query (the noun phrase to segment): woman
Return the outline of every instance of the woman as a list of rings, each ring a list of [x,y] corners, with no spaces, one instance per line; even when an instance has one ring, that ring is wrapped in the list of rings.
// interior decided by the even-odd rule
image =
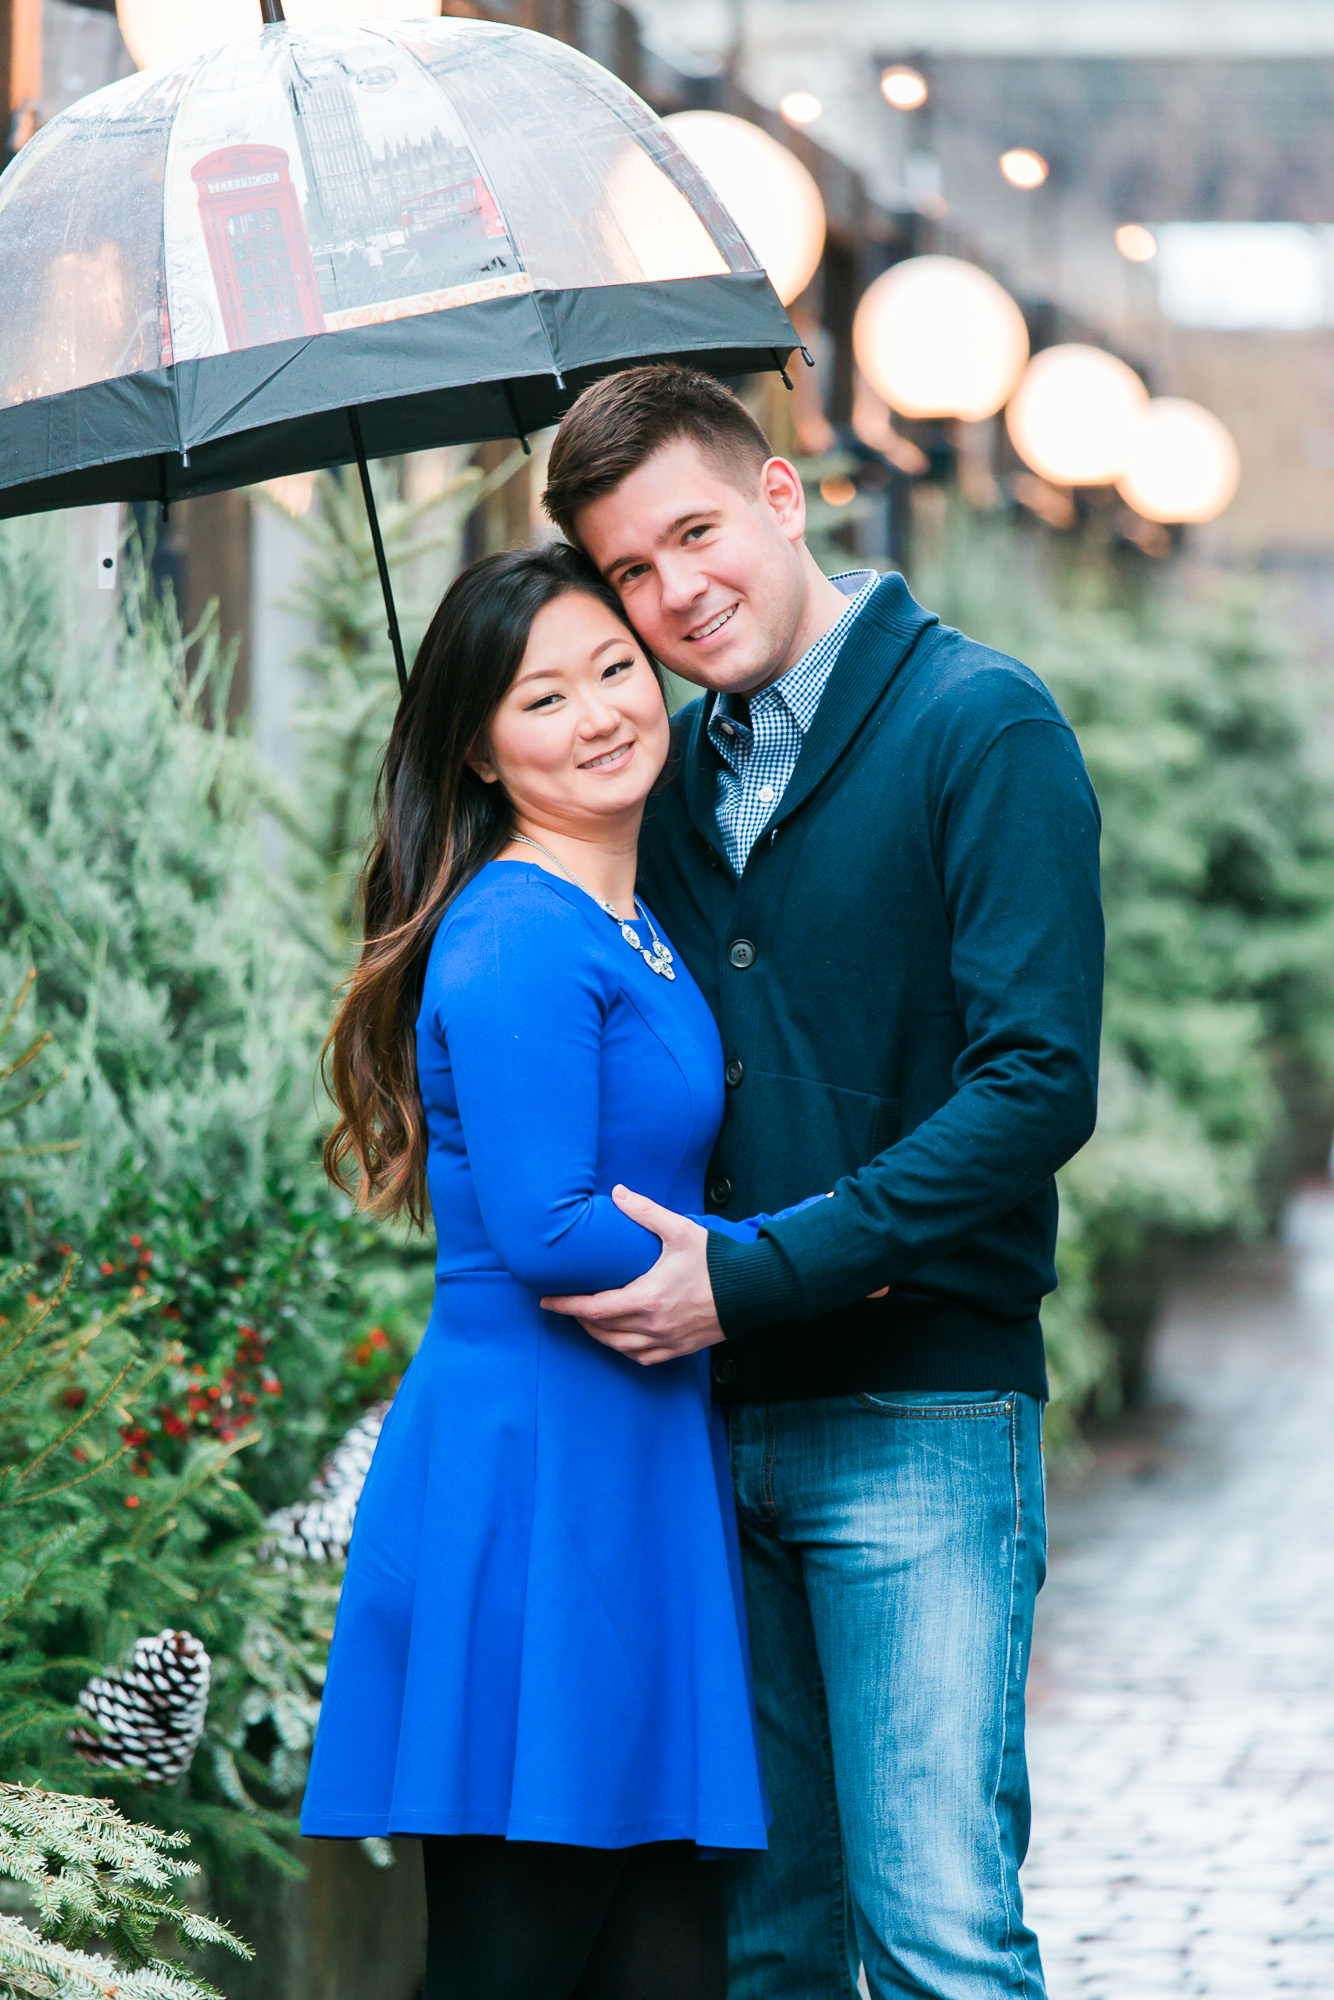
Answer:
[[[766,1811],[753,1722],[730,1490],[702,1355],[641,1369],[538,1305],[541,1295],[600,1291],[644,1272],[662,1247],[610,1199],[619,1182],[686,1213],[702,1206],[702,1181],[723,1112],[722,1048],[705,1002],[634,891],[638,826],[670,746],[661,686],[613,596],[576,552],[559,546],[485,559],[450,586],[419,652],[385,757],[376,837],[364,880],[366,945],[331,1039],[331,1084],[342,1115],[326,1150],[331,1173],[385,1213],[433,1214],[438,1244],[435,1305],[424,1339],[387,1418],[357,1515],[302,1822],[314,1836],[421,1835],[431,1924],[426,2000],[724,2000],[726,1977],[722,1901],[705,1853],[764,1847]]]

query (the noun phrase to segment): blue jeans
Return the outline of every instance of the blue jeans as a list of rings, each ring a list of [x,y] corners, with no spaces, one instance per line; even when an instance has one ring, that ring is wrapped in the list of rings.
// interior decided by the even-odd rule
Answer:
[[[984,1391],[869,1394],[732,1409],[729,1420],[761,1738],[774,1817],[769,1852],[733,1862],[729,2000],[852,2000],[860,1956],[873,2000],[909,1995],[941,2000],[1044,2000],[1037,1938],[1023,1922],[1018,1873],[1029,1839],[1029,1798],[1024,1747],[1024,1693],[1036,1594],[1044,1580],[1046,1533],[1040,1403],[1026,1394]]]

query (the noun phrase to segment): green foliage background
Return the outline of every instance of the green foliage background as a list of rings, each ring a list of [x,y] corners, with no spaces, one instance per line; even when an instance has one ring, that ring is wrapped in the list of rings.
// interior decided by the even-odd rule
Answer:
[[[133,549],[120,628],[82,636],[74,625],[60,521],[9,524],[0,540],[0,1011],[35,966],[36,984],[0,1062],[25,1050],[29,1022],[52,1037],[0,1097],[0,1347],[9,1362],[0,1380],[0,1685],[5,1691],[0,1776],[134,1796],[135,1815],[190,1830],[215,1877],[255,1852],[289,1868],[290,1805],[316,1710],[335,1590],[327,1577],[280,1576],[256,1559],[265,1511],[298,1495],[346,1419],[345,1356],[371,1315],[359,1270],[374,1241],[319,1178],[314,1066],[329,1012],[329,983],[291,927],[287,890],[262,863],[259,816],[268,788],[245,740],[208,726],[225,708],[227,669],[210,626],[186,640],[169,605],[157,605]],[[135,1639],[168,1625],[192,1629],[213,1654],[215,1683],[204,1746],[180,1785],[153,1789],[79,1764],[64,1742],[73,1698],[91,1673],[118,1666]]]
[[[1061,1289],[1044,1314],[1057,1392],[1077,1407],[1094,1391],[1139,1393],[1148,1338],[1172,1259],[1182,1244],[1264,1230],[1296,1173],[1323,1170],[1334,1116],[1334,823],[1330,786],[1309,759],[1313,716],[1271,600],[1254,584],[1219,581],[1181,596],[1085,546],[1077,564],[1008,525],[958,510],[911,578],[920,596],[950,622],[1026,661],[1050,686],[1077,731],[1102,806],[1107,978],[1099,1126],[1092,1141],[1062,1175]]]
[[[250,1856],[292,1870],[290,1845],[336,1604],[339,1575],[322,1564],[276,1570],[264,1557],[264,1514],[299,1497],[325,1453],[366,1405],[391,1392],[428,1312],[431,1254],[358,1219],[321,1174],[318,1053],[352,946],[352,898],[376,765],[396,700],[368,531],[355,483],[335,474],[321,480],[304,594],[319,640],[308,657],[305,782],[288,794],[258,764],[247,736],[211,726],[227,709],[228,666],[211,621],[185,635],[130,544],[120,619],[99,634],[76,629],[61,520],[6,524],[0,547],[0,1007],[36,982],[0,1053],[0,1397],[0,1515],[0,1778],[131,1796],[135,1816],[189,1831],[213,1879],[238,1882]],[[161,1789],[87,1767],[68,1751],[71,1704],[88,1675],[118,1666],[140,1635],[184,1625],[208,1646],[214,1669],[205,1739],[185,1780]],[[403,607],[410,643],[429,615],[469,507],[513,470],[511,459],[489,478],[463,467],[425,507],[382,498],[390,555],[424,586]],[[263,856],[266,815],[286,828],[290,868],[277,874]]]
[[[226,708],[227,667],[210,624],[188,636],[153,595],[133,550],[120,627],[81,637],[73,625],[60,522],[10,523],[0,535],[0,1017],[35,966],[36,986],[0,1053],[0,1501],[0,1778],[126,1794],[136,1816],[187,1829],[215,1877],[257,1855],[290,1868],[290,1806],[301,1785],[337,1591],[337,1574],[275,1570],[261,1558],[264,1514],[298,1497],[325,1452],[364,1405],[391,1390],[428,1312],[430,1250],[362,1223],[319,1174],[318,1050],[354,941],[354,886],[375,769],[396,699],[368,535],[352,483],[334,475],[319,482],[301,603],[318,636],[306,656],[302,782],[282,793],[244,736],[209,725]],[[1102,1118],[1096,1138],[1063,1175],[1062,1287],[1046,1314],[1056,1407],[1070,1415],[1135,1387],[1146,1332],[1177,1245],[1266,1227],[1293,1172],[1322,1163],[1334,1106],[1334,833],[1329,788],[1307,763],[1308,717],[1264,600],[1242,591],[1177,602],[1096,564],[1065,580],[1010,525],[961,516],[913,571],[918,595],[976,636],[1022,656],[1049,682],[1078,731],[1103,804],[1109,956]],[[184,1624],[210,1647],[215,1676],[204,1743],[186,1780],[161,1792],[86,1769],[66,1749],[70,1705],[87,1675],[116,1666],[139,1635]],[[440,592],[483,479],[465,468],[424,508],[381,495],[411,642]],[[264,815],[286,829],[286,871],[265,864]],[[5,1079],[40,1030],[52,1039]]]

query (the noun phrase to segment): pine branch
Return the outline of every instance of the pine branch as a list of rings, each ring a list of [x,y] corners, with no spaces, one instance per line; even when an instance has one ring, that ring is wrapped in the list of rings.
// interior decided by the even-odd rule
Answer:
[[[37,977],[36,968],[30,966],[22,981],[18,992],[3,1020],[0,1024],[0,1046],[6,1041],[16,1023],[29,996]]]
[[[7,1784],[0,1786],[0,1873],[23,1885],[34,1904],[41,1937],[15,1918],[0,1913],[0,1980],[19,1992],[40,1995],[45,1989],[31,1982],[46,1979],[54,2000],[192,2000],[213,1992],[154,1954],[153,1943],[164,1927],[181,1946],[222,1946],[248,1959],[251,1949],[218,1921],[184,1907],[174,1896],[175,1883],[198,1873],[197,1865],[181,1856],[187,1836],[126,1820],[109,1801]],[[93,1936],[106,1939],[122,1965],[79,1949]]]
[[[22,2000],[94,2000],[219,2000],[215,1988],[160,1961],[128,1972],[103,1956],[90,1954],[42,1939],[13,1916],[0,1912],[0,1990]]]
[[[7,1082],[37,1057],[52,1039],[50,1031],[42,1031],[24,1052],[6,1064],[0,1064],[0,1084]],[[31,1099],[21,1104],[8,1107],[4,1115],[12,1116],[25,1107]],[[4,1033],[0,1031],[0,1044],[5,1038]]]
[[[50,1456],[60,1446],[88,1421],[102,1412],[123,1383],[137,1370],[138,1359],[137,1355],[125,1363],[90,1407],[85,1418],[70,1424],[59,1436],[52,1439],[18,1471],[15,1484],[20,1487]],[[11,1505],[37,1504],[50,1497],[50,1493],[63,1489],[55,1488],[48,1491],[19,1494],[10,1500]]]

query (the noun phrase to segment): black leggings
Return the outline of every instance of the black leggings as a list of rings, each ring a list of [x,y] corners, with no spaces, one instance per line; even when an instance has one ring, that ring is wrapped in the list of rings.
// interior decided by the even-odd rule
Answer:
[[[658,1843],[616,1850],[508,1841],[490,1836],[437,1836],[422,1840],[429,1926],[427,1971],[422,2000],[725,2000],[727,1987],[725,1910],[721,1867],[698,1860],[692,1844]]]

